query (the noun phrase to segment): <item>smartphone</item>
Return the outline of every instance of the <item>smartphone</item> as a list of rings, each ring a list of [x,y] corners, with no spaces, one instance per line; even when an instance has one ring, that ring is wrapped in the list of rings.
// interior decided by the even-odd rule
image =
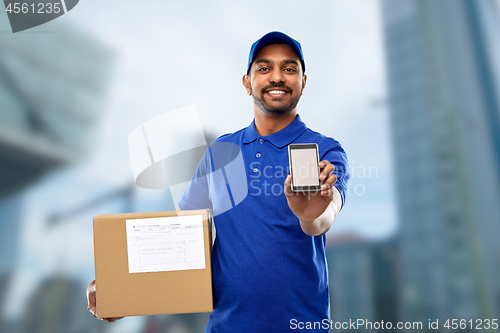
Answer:
[[[292,178],[291,188],[293,192],[319,191],[321,187],[319,177],[320,173],[319,168],[319,161],[318,148],[317,144],[313,143],[311,144],[290,144],[288,147],[290,171]]]

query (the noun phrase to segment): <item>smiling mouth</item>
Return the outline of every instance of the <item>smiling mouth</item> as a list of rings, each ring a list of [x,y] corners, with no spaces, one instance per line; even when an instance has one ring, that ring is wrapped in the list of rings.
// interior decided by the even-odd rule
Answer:
[[[284,90],[271,89],[267,91],[266,92],[266,93],[276,97],[277,96],[282,96],[288,93],[288,91]]]

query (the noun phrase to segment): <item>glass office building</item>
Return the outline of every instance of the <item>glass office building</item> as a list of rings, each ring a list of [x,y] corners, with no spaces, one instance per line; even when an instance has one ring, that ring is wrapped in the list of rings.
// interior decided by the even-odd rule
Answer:
[[[0,39],[0,331],[7,330],[3,315],[8,307],[6,300],[19,252],[20,224],[23,212],[23,190],[34,183],[44,175],[60,167],[82,159],[90,153],[93,147],[96,126],[103,112],[105,98],[111,79],[115,55],[111,49],[93,38],[69,26],[53,24],[52,28],[58,31],[45,31],[49,28],[42,28],[40,32],[31,32],[14,35],[4,33]],[[8,23],[5,15],[0,17],[0,28],[6,29]]]
[[[370,241],[353,234],[341,234],[328,239],[326,252],[329,270],[331,313],[331,320],[336,324],[364,319],[365,324],[357,328],[362,331],[377,331],[377,329],[366,328],[366,322],[386,322],[397,323],[399,316],[397,293],[398,289],[398,255],[399,249],[397,236],[381,241]],[[339,330],[341,326],[336,326],[334,330]]]
[[[401,244],[401,281],[400,300],[402,321],[424,321],[424,328],[429,320],[496,318],[500,316],[500,207],[500,146],[499,70],[500,22],[497,0],[381,0],[385,44],[390,114],[396,173]]]

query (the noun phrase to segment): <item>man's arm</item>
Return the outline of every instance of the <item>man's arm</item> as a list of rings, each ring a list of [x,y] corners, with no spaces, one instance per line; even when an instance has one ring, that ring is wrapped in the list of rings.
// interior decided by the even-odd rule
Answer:
[[[320,169],[320,179],[323,183],[320,192],[301,192],[295,193],[291,191],[291,176],[289,175],[285,181],[285,193],[289,206],[292,211],[299,219],[302,230],[309,236],[316,236],[325,234],[332,226],[342,206],[342,199],[338,190],[334,185],[337,179],[336,175],[332,174],[334,167],[329,161],[324,160],[319,163]]]
[[[333,187],[334,192],[333,195],[333,199],[322,214],[319,217],[312,221],[306,221],[299,218],[302,230],[308,235],[313,236],[320,235],[320,236],[326,233],[330,229],[334,222],[340,211],[341,205],[341,197],[339,192],[337,188]]]

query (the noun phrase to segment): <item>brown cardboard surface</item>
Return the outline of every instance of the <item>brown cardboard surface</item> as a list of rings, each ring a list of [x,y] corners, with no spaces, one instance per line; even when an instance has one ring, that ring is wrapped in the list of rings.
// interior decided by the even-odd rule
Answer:
[[[101,215],[94,217],[94,248],[97,312],[97,316],[101,318],[144,315],[205,312],[213,311],[211,256],[212,237],[211,210],[196,210],[194,211],[162,212]],[[180,216],[186,215],[202,215],[205,252],[205,269],[200,269],[162,272],[129,273],[126,230],[126,220],[131,219],[161,217]]]

